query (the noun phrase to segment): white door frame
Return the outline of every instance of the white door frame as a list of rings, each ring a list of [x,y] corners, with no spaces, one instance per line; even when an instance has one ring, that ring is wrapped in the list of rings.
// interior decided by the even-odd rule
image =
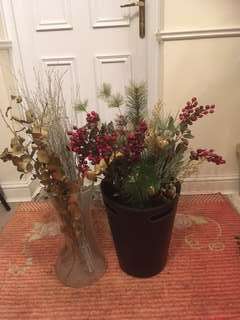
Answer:
[[[147,76],[148,92],[149,110],[153,107],[161,97],[162,94],[161,89],[161,72],[162,74],[161,65],[161,52],[159,43],[157,39],[157,35],[159,31],[161,22],[161,8],[162,0],[146,0],[146,24],[147,46],[147,63],[148,67]]]

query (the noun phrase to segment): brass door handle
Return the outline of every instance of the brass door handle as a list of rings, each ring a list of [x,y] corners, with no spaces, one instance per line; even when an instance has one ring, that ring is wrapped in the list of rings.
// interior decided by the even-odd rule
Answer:
[[[120,6],[121,8],[132,7],[139,7],[139,34],[141,39],[145,38],[145,0],[141,0],[141,1],[129,3],[129,4],[122,5]]]
[[[122,8],[129,7],[133,7],[137,6],[141,7],[145,6],[145,5],[144,1],[140,1],[138,2],[134,2],[127,4],[119,6]]]

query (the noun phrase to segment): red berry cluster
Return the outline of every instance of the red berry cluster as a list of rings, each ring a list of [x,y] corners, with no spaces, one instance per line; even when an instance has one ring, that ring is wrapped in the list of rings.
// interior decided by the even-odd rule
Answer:
[[[127,143],[125,147],[124,145],[123,152],[123,153],[127,155],[131,160],[135,161],[139,160],[141,154],[144,148],[145,134],[147,130],[147,125],[145,121],[141,121],[140,123],[135,130],[135,131],[128,133],[127,138]]]
[[[117,136],[115,132],[110,133],[106,132],[103,136],[100,132],[100,134],[96,136],[95,154],[94,155],[94,151],[90,151],[88,158],[92,163],[92,164],[96,164],[100,162],[101,159],[104,159],[108,163],[109,159],[114,151],[115,150],[114,146],[117,138]]]
[[[88,153],[88,148],[89,132],[86,126],[83,127],[78,129],[79,128],[74,128],[74,130],[73,131],[69,131],[68,134],[70,137],[70,150],[77,154],[78,156],[78,168],[80,172],[84,174],[89,169],[88,164],[86,160]]]
[[[79,172],[85,175],[89,168],[89,162],[93,165],[99,164],[102,159],[108,161],[114,151],[114,147],[117,137],[116,133],[111,126],[102,125],[102,126],[99,130],[98,126],[99,120],[99,115],[94,111],[87,114],[86,122],[87,120],[87,125],[80,128],[73,127],[73,131],[67,132],[70,137],[70,149],[77,154],[78,160],[78,166]]]
[[[94,111],[90,112],[92,113],[87,113],[87,117],[86,119],[88,128],[89,127],[93,127],[97,126],[97,125],[100,120],[99,115]]]
[[[192,160],[196,160],[205,159],[209,162],[212,162],[216,164],[217,165],[225,164],[226,162],[223,158],[215,153],[214,154],[214,150],[210,149],[211,150],[203,149],[199,149],[196,151],[191,151],[190,158]]]
[[[192,125],[193,122],[199,120],[197,119],[201,118],[210,113],[214,113],[215,105],[211,105],[211,106],[208,105],[204,106],[200,106],[196,97],[193,97],[190,102],[189,100],[186,105],[182,110],[179,116],[179,120],[180,119],[182,123],[186,123],[188,125]]]

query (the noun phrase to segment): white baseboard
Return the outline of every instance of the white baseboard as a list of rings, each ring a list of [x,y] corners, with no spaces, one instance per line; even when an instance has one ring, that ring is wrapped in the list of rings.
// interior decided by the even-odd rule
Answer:
[[[1,184],[3,191],[8,202],[24,202],[31,201],[34,197],[40,190],[40,186],[38,181],[29,179],[29,180],[23,182],[9,183],[5,183]]]
[[[182,187],[182,194],[204,194],[217,193],[219,192],[223,194],[229,194],[238,193],[239,191],[240,182],[240,178],[237,174],[232,176],[216,176],[210,177],[208,176],[204,176],[192,178],[187,178],[184,183]]]

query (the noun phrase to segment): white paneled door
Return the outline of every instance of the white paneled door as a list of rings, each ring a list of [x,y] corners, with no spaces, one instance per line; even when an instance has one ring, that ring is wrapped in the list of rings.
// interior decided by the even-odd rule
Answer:
[[[110,120],[114,116],[111,110],[107,109],[97,98],[97,91],[103,82],[111,83],[114,91],[124,92],[124,88],[131,80],[148,82],[147,74],[148,66],[147,55],[148,49],[147,32],[144,40],[139,37],[139,7],[121,8],[121,5],[126,4],[129,0],[30,0],[12,0],[4,1],[8,17],[10,12],[15,25],[15,37],[18,44],[18,52],[27,83],[30,88],[33,83],[33,66],[43,64],[49,67],[60,68],[67,71],[65,82],[69,93],[79,84],[81,99],[88,99],[92,109],[98,110],[104,120]],[[150,1],[146,1],[148,7]]]

